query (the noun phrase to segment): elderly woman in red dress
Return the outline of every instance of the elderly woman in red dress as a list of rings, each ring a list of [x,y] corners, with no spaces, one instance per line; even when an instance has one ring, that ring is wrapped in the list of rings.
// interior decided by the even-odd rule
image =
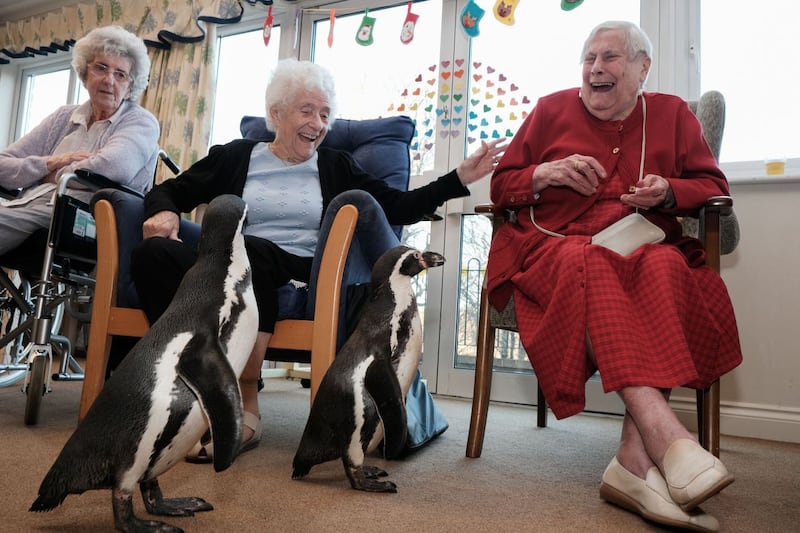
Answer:
[[[734,481],[724,465],[699,445],[694,437],[679,421],[667,402],[670,389],[681,386],[703,389],[742,361],[733,308],[721,277],[706,265],[700,242],[684,237],[674,210],[699,208],[709,196],[729,194],[727,182],[704,139],[701,126],[684,101],[675,96],[641,91],[651,65],[652,45],[637,25],[614,21],[596,26],[583,47],[582,86],[542,97],[509,146],[491,180],[491,198],[496,206],[516,212],[517,224],[506,224],[493,240],[489,257],[488,282],[491,303],[501,310],[513,294],[520,335],[548,403],[559,419],[581,412],[585,404],[585,381],[599,369],[605,391],[618,393],[626,406],[619,449],[604,473],[600,491],[603,498],[660,523],[702,531],[717,530],[718,522],[697,506]],[[644,244],[626,257],[591,242],[591,236],[637,210],[666,232],[661,244]]]

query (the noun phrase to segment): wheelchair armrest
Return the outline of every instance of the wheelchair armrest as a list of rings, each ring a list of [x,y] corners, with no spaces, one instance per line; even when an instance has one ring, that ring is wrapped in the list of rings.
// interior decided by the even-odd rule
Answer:
[[[20,192],[20,189],[7,189],[4,187],[0,186],[0,198],[8,200],[12,200],[17,198]]]
[[[103,175],[87,169],[75,169],[75,175],[78,181],[92,190],[97,190],[107,188],[120,190],[143,199],[143,193],[112,180]]]

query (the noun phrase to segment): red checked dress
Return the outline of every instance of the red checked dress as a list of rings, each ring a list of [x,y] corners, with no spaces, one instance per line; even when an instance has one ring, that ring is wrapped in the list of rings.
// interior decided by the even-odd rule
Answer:
[[[671,210],[653,209],[641,213],[664,229],[668,237],[663,244],[645,245],[626,258],[590,242],[591,236],[634,210],[618,200],[639,178],[643,118],[641,100],[629,117],[621,121],[601,121],[587,113],[575,88],[542,98],[510,144],[493,177],[490,192],[494,205],[517,212],[517,224],[505,224],[492,241],[487,271],[491,303],[501,310],[513,293],[520,336],[546,398],[558,419],[579,413],[585,406],[585,381],[599,369],[605,392],[638,385],[666,388],[681,386],[703,388],[741,363],[742,357],[733,308],[722,278],[705,264],[700,242],[681,236],[681,226]],[[644,175],[657,174],[669,179],[678,209],[696,209],[710,196],[729,193],[727,183],[704,139],[699,122],[680,98],[656,93],[645,93],[647,109]],[[594,156],[609,174],[589,198],[563,187],[547,187],[536,198],[532,193],[532,173],[538,163],[562,159],[575,154]],[[548,236],[534,227],[531,219],[531,207],[537,225],[568,236],[563,238]],[[586,354],[587,331],[597,363],[596,369]]]

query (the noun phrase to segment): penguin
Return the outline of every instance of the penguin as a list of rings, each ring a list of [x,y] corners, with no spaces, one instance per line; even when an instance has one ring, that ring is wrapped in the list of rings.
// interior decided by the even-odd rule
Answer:
[[[404,246],[397,246],[385,252],[373,266],[370,293],[354,332],[344,344],[324,376],[312,405],[306,425],[293,462],[293,480],[306,476],[314,465],[341,458],[352,489],[374,492],[397,492],[396,483],[377,479],[389,475],[379,468],[363,464],[365,456],[383,442],[383,454],[388,460],[397,457],[404,449],[407,433],[405,398],[416,372],[422,353],[422,327],[411,279],[425,269],[442,265],[445,260],[442,255],[432,252],[423,252]]]
[[[132,499],[135,486],[139,485],[146,509],[150,514],[166,516],[191,516],[196,512],[213,510],[212,506],[202,498],[192,497],[167,499],[162,496],[157,477],[182,460],[210,425],[214,446],[214,469],[219,472],[231,465],[238,452],[243,414],[238,379],[255,343],[258,326],[258,312],[252,284],[252,276],[242,233],[247,211],[243,199],[226,194],[211,201],[203,219],[197,261],[186,273],[169,307],[122,361],[71,436],[43,480],[30,512],[49,511],[60,505],[68,495],[95,489],[111,489],[115,526],[121,531],[182,531],[164,522],[138,519],[134,514]]]

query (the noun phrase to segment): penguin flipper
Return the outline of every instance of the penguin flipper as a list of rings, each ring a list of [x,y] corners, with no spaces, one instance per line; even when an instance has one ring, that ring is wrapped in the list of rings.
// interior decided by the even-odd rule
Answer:
[[[243,415],[241,395],[237,378],[222,348],[216,340],[195,336],[186,346],[178,361],[178,374],[184,382],[196,395],[209,421],[214,447],[213,461],[215,471],[219,472],[230,466],[237,455],[240,447]]]
[[[407,419],[403,396],[397,376],[388,358],[378,357],[368,368],[365,377],[365,388],[374,401],[384,428],[384,458],[391,459],[397,457],[404,449],[407,437]]]

